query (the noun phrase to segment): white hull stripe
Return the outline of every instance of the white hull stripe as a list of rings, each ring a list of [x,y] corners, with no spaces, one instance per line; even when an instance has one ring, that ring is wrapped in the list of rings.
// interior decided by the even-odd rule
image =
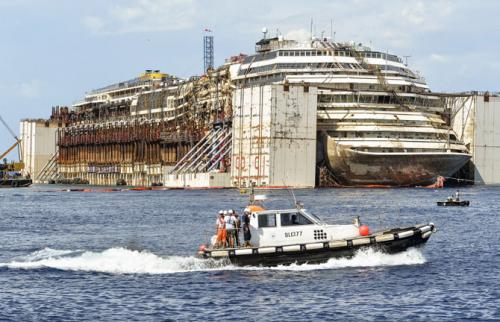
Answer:
[[[375,236],[355,238],[350,240],[340,240],[327,242],[296,245],[266,247],[224,250],[217,250],[202,252],[201,253],[209,256],[210,257],[223,257],[245,255],[267,254],[278,253],[298,252],[302,251],[324,249],[342,248],[381,243],[408,238],[414,235],[420,234],[423,239],[429,238],[435,228],[429,224],[424,226],[418,226],[412,229],[397,233],[390,234],[390,233]]]
[[[431,231],[428,231],[424,233],[423,232],[422,237],[423,239],[427,239],[432,233]]]
[[[385,235],[376,236],[375,239],[376,242],[383,242],[390,241],[394,240],[394,235],[392,234],[383,234]]]
[[[431,230],[431,227],[429,226],[423,226],[425,227],[421,227],[420,230],[422,234],[423,234]]]

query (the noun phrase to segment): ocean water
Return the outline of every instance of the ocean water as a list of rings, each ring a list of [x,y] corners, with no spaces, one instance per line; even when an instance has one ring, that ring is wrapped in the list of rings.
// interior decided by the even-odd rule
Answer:
[[[238,268],[225,263],[200,260],[195,257],[196,249],[213,234],[216,212],[221,209],[242,209],[247,199],[234,190],[206,191],[176,191],[62,192],[55,186],[37,186],[27,189],[0,189],[0,320],[25,321],[39,320],[50,321],[97,321],[126,320],[149,321],[187,320],[312,321],[320,320],[343,321],[430,321],[483,321],[500,319],[500,266],[499,241],[500,187],[471,187],[462,189],[462,199],[472,200],[469,208],[440,208],[435,203],[452,193],[452,189],[333,189],[295,190],[295,196],[312,212],[331,222],[351,222],[356,215],[373,230],[410,224],[433,222],[438,228],[424,248],[393,255],[364,251],[349,259],[336,259],[320,265],[296,265],[272,268],[254,267]],[[271,191],[267,207],[291,207],[292,199],[288,191]]]

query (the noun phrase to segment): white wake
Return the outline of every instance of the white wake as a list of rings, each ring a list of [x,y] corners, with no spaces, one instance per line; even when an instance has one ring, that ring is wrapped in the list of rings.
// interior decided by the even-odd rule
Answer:
[[[161,257],[147,251],[139,251],[122,248],[111,248],[100,252],[65,250],[58,250],[46,248],[7,263],[0,263],[0,267],[6,267],[12,269],[34,269],[49,268],[68,271],[77,271],[96,272],[116,274],[164,274],[203,271],[226,270],[275,270],[302,271],[326,269],[337,269],[353,267],[376,267],[383,266],[416,265],[426,263],[425,257],[418,249],[411,249],[405,252],[391,255],[377,252],[369,249],[359,252],[351,259],[331,259],[327,262],[322,264],[312,264],[281,266],[269,268],[265,267],[237,267],[223,261],[206,260],[193,257],[173,256]]]

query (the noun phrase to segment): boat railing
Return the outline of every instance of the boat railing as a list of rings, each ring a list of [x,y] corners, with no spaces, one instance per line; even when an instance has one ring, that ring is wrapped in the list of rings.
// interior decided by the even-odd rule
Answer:
[[[238,245],[234,247],[215,247],[215,245],[212,245],[211,238],[215,236],[217,236],[217,232],[212,230],[205,230],[203,232],[205,242],[206,241],[205,245],[207,245],[207,248],[211,250],[227,250],[244,249],[253,248],[256,246],[243,246],[242,243],[242,238],[238,240],[240,241],[239,245]],[[243,231],[243,228],[236,228],[238,234]]]

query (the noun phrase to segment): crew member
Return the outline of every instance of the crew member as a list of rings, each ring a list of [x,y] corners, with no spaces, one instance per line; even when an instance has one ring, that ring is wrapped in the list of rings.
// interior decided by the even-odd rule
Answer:
[[[226,247],[226,229],[223,211],[221,210],[216,221],[217,237],[215,247]]]
[[[231,210],[233,219],[235,224],[234,239],[236,247],[238,247],[240,246],[239,235],[241,226],[239,217],[235,210]]]
[[[225,217],[224,215],[225,225],[226,229],[228,246],[232,248],[234,248],[234,239],[235,223],[233,217],[232,217],[230,212],[232,212],[231,210],[229,211],[224,211]]]
[[[251,247],[250,240],[251,240],[250,223],[250,212],[246,210],[245,209],[243,216],[243,229],[244,243],[244,247]]]

